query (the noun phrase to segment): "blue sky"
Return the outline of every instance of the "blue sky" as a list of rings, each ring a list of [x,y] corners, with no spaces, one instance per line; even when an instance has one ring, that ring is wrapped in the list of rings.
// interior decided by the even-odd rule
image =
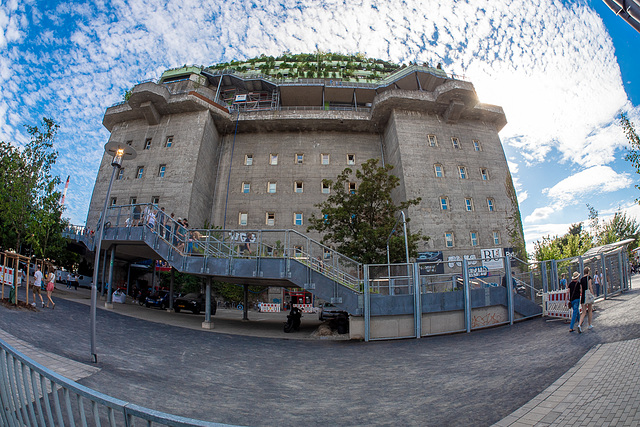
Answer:
[[[620,208],[640,219],[640,206],[636,203],[638,175],[623,158],[627,143],[615,118],[623,110],[640,126],[640,35],[597,0],[566,2],[549,0],[452,2],[403,0],[315,1],[277,1],[204,2],[197,0],[70,1],[1,0],[0,17],[0,139],[20,145],[28,139],[23,125],[36,123],[43,115],[54,119],[62,126],[56,144],[60,156],[55,171],[63,180],[71,174],[66,213],[73,223],[83,224],[108,133],[101,123],[106,107],[121,101],[125,90],[142,81],[158,78],[165,69],[186,64],[206,65],[265,54],[323,51],[357,53],[401,63],[416,62],[443,63],[445,70],[466,76],[474,84],[482,102],[503,106],[509,123],[500,134],[517,188],[528,247],[543,236],[565,233],[570,224],[587,219],[587,203],[598,209],[603,218]]]

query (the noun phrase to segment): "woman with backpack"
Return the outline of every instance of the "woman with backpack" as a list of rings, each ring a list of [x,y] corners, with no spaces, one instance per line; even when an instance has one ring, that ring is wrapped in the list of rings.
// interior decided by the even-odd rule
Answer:
[[[56,308],[55,307],[55,304],[52,299],[51,296],[53,291],[55,287],[55,274],[52,272],[50,272],[47,277],[47,282],[46,287],[47,297],[48,301],[46,306],[48,307],[49,305],[49,301],[52,305],[52,309]]]

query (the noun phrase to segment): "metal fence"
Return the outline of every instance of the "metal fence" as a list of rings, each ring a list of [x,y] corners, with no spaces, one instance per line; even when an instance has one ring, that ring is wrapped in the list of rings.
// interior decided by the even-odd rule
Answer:
[[[223,426],[227,425],[182,417],[149,409],[105,395],[67,379],[48,369],[23,355],[0,339],[0,399],[2,407],[0,411],[0,419],[3,426],[15,427],[20,426],[125,426],[129,427],[142,426]]]

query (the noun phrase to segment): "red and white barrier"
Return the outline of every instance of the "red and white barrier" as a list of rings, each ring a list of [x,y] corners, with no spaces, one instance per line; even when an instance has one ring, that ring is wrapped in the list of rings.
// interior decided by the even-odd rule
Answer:
[[[1,278],[2,284],[11,286],[13,285],[13,281],[14,269],[8,267],[0,266],[0,271],[2,271]],[[21,284],[22,276],[22,271],[18,270],[18,280],[17,282],[19,286]]]
[[[312,304],[293,304],[294,307],[296,307],[304,313],[312,313],[314,312]]]
[[[259,304],[260,312],[280,312],[281,308],[280,304],[274,303],[261,303]]]
[[[549,292],[543,294],[543,310],[544,316],[571,319],[571,309],[568,304],[569,302],[569,289]]]

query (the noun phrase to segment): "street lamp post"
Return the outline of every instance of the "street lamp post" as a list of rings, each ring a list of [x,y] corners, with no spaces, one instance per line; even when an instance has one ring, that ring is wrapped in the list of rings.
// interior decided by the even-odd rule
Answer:
[[[105,145],[105,152],[114,156],[111,162],[113,169],[109,183],[101,216],[98,224],[97,239],[95,249],[94,269],[92,286],[91,291],[90,329],[91,353],[94,363],[97,363],[96,338],[96,318],[97,296],[97,285],[99,261],[101,246],[106,218],[107,208],[113,182],[117,171],[121,168],[123,159],[132,159],[136,157],[136,151],[130,146],[113,141]]]

